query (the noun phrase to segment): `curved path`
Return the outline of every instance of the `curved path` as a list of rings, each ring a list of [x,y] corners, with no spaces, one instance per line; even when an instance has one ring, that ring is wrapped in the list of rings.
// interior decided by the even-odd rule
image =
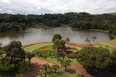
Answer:
[[[31,61],[34,65],[34,68],[29,72],[28,72],[21,76],[19,77],[32,77],[36,74],[38,74],[41,70],[42,72],[41,67],[42,65],[47,63],[51,66],[55,64],[51,63],[50,63],[39,59],[34,57],[34,58],[31,59]],[[88,73],[87,73],[86,69],[81,65],[71,65],[67,68],[70,69],[76,72],[81,73],[86,77],[93,77]],[[73,47],[77,47],[81,48],[88,45],[84,44],[77,44],[73,43],[69,43],[65,45],[68,46]],[[37,43],[33,45],[23,48],[26,49],[33,46],[37,45],[46,44],[54,44],[51,42],[43,42],[41,43]],[[106,45],[114,48],[116,46],[110,45]],[[94,46],[98,46],[102,44],[94,44],[96,45],[91,45]],[[59,66],[61,67],[60,63]]]
[[[32,77],[36,74],[38,74],[41,70],[42,72],[41,67],[42,65],[47,63],[51,66],[55,64],[51,63],[50,63],[39,59],[34,57],[34,58],[31,59],[31,61],[34,65],[34,68],[30,71],[19,77]],[[86,69],[81,65],[71,65],[67,68],[70,69],[76,72],[81,73],[86,77],[93,77],[88,73],[87,73]],[[69,43],[65,45],[72,47],[77,47],[81,48],[85,46],[88,46],[84,44],[81,44]],[[54,44],[51,42],[44,42],[40,43],[34,43],[36,44],[23,48],[26,49],[33,46],[37,45],[46,44]],[[109,46],[115,48],[116,48],[116,46],[111,45],[107,45],[105,46]],[[96,45],[91,45],[94,46],[98,46],[102,44],[94,44]],[[59,66],[61,67],[60,63]],[[4,55],[6,54],[1,54]]]
[[[19,77],[32,77],[36,74],[38,74],[41,70],[42,72],[41,67],[42,65],[47,63],[51,66],[55,64],[54,63],[50,63],[39,59],[34,57],[34,58],[31,59],[31,62],[34,63],[34,68],[29,72],[28,72],[21,76]],[[67,68],[70,69],[76,72],[81,73],[86,77],[93,77],[91,75],[87,73],[85,67],[84,69],[82,65],[71,65]],[[81,48],[87,45],[82,44],[79,44],[69,43],[65,45],[72,47],[77,47]],[[37,43],[33,45],[29,46],[23,49],[26,49],[33,46],[37,45],[41,44],[39,45],[44,44],[54,44],[51,42],[43,42],[41,43]],[[60,63],[59,66],[61,67]]]

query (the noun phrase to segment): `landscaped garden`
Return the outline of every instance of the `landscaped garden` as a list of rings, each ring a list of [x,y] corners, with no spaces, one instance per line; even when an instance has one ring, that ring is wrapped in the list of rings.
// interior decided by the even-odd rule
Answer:
[[[116,57],[115,58],[116,52],[116,50],[113,48],[109,46],[105,45],[101,45],[96,47],[92,47],[92,46],[88,44],[88,45],[82,48],[78,48],[77,46],[70,47],[68,44],[69,40],[69,38],[62,39],[62,36],[58,34],[55,34],[53,37],[52,42],[54,43],[39,43],[22,46],[20,42],[13,41],[8,45],[4,47],[1,51],[1,54],[6,53],[6,55],[4,55],[0,56],[0,77],[17,77],[26,73],[28,74],[29,71],[33,68],[35,64],[33,64],[36,60],[40,61],[40,65],[42,60],[42,63],[43,61],[41,68],[42,71],[38,72],[40,73],[34,73],[35,77],[67,77],[82,77],[86,76],[81,70],[81,73],[76,71],[83,69],[84,73],[86,68],[87,70],[87,72],[93,76],[95,75],[105,77],[114,77],[114,74],[116,62],[115,63]],[[104,69],[107,73],[104,74]],[[31,60],[34,56],[34,58],[31,62]],[[40,66],[39,68],[38,70],[40,70]],[[38,63],[39,65],[39,62],[35,62]],[[78,68],[81,67],[81,69]],[[66,44],[67,42],[67,46]],[[47,65],[46,63],[47,61]],[[82,66],[83,64],[83,68]],[[35,70],[37,71],[37,69]]]

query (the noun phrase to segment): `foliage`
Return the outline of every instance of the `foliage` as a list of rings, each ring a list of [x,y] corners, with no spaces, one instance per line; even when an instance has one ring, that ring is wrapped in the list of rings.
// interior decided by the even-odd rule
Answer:
[[[52,14],[36,15],[24,15],[16,14],[18,15],[8,14],[0,14],[0,32],[17,31],[24,30],[31,27],[42,27],[40,26],[45,27],[47,26],[52,27],[56,27],[64,25],[71,25],[69,26],[73,28],[84,29],[93,29],[106,30],[110,30],[108,31],[112,34],[115,34],[116,32],[116,28],[115,30],[116,24],[115,26],[116,22],[116,15],[107,14],[99,15],[95,15],[89,14],[85,12],[76,13],[74,12],[68,12],[70,13],[58,14]]]
[[[14,64],[10,64],[10,57],[2,57],[0,61],[0,71],[13,71],[15,66]]]
[[[92,36],[91,38],[93,41],[93,43],[96,38],[97,40],[97,37],[96,36]]]
[[[85,46],[87,47],[83,47],[80,51],[79,53],[78,51],[77,59],[80,63],[81,64],[85,67],[87,68],[91,68],[92,70],[92,68],[97,69],[95,68],[102,69],[109,67],[109,66],[112,62],[112,59],[111,59],[109,50],[105,48],[99,47],[100,48]]]
[[[47,71],[50,67],[49,64],[45,63],[47,64],[42,64],[44,65],[40,68],[46,71],[47,73]]]
[[[90,42],[89,38],[86,38],[85,43],[86,41],[88,45]]]
[[[66,43],[70,42],[70,38],[66,37],[65,40]]]
[[[70,65],[71,61],[70,59],[66,58],[62,59],[61,57],[60,60],[59,60],[62,65],[65,69],[66,72],[68,66]]]
[[[56,39],[62,39],[62,36],[59,34],[54,34],[52,40],[53,43]]]
[[[84,75],[79,73],[75,76],[78,77],[84,77]]]
[[[31,53],[32,52],[28,52],[26,56],[27,59],[28,57],[29,61],[29,66],[30,64],[30,60],[36,55]]]
[[[22,46],[21,42],[17,41],[12,41],[9,45],[5,46],[4,49],[6,52],[6,56],[14,57],[15,59],[15,57],[20,58],[22,58],[22,55],[26,52],[21,48]]]
[[[56,39],[53,44],[53,47],[56,49],[65,49],[66,48],[65,45],[65,41],[60,39]]]
[[[24,74],[30,71],[30,70],[32,70],[33,67],[34,67],[34,64],[31,63],[30,66],[28,65],[28,61],[25,62],[25,66],[22,61],[21,61],[18,63],[17,69],[15,69],[7,66],[9,69],[8,71],[2,71],[0,70],[0,77],[19,77],[20,75]],[[15,66],[13,65],[13,66]],[[7,62],[8,63],[8,62]],[[1,64],[0,64],[1,65]],[[1,67],[1,66],[0,66]],[[4,70],[5,70],[5,69]]]
[[[40,57],[45,57],[43,58],[49,57],[53,57],[51,56],[55,57],[56,55],[56,51],[54,50],[36,50],[31,53],[33,53]]]
[[[78,56],[77,55],[75,52],[69,51],[65,51],[67,57],[73,59],[74,59]]]
[[[56,65],[52,65],[52,68],[55,72],[56,74],[57,69],[61,68],[58,66],[60,65],[54,64]]]
[[[113,39],[113,40],[106,42],[101,43],[101,44],[110,45],[115,45],[116,43],[116,39]]]
[[[108,49],[110,52],[111,54],[113,52],[114,48],[108,46],[102,45],[98,47],[102,47]]]
[[[111,55],[111,57],[113,61],[112,60],[112,65],[110,67],[110,71],[115,72],[116,70],[116,49],[114,50],[113,51]]]

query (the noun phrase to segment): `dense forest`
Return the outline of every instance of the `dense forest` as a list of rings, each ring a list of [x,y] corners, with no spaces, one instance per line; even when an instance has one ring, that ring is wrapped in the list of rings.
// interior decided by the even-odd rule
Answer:
[[[10,14],[0,14],[0,32],[1,32],[18,31],[28,29],[26,28],[33,27],[45,26],[52,27],[56,27],[64,25],[71,26],[69,27],[80,29],[96,29],[105,30],[109,30],[110,34],[115,34],[116,36],[116,15],[106,14],[98,15],[94,15],[84,12],[77,13],[73,12],[68,12],[70,13],[60,14],[49,14],[39,15],[35,15],[29,14],[31,15],[26,15],[16,14],[18,15]]]

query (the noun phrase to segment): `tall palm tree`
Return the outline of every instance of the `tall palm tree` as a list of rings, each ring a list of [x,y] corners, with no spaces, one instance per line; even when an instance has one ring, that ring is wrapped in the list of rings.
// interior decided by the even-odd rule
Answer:
[[[52,65],[52,70],[53,68],[55,72],[56,74],[56,72],[59,67],[59,65],[55,64],[56,65]]]
[[[91,38],[93,41],[93,43],[96,38],[97,40],[97,37],[96,36],[92,36]]]
[[[91,42],[90,41],[89,38],[86,38],[85,42],[87,42],[87,44]]]

